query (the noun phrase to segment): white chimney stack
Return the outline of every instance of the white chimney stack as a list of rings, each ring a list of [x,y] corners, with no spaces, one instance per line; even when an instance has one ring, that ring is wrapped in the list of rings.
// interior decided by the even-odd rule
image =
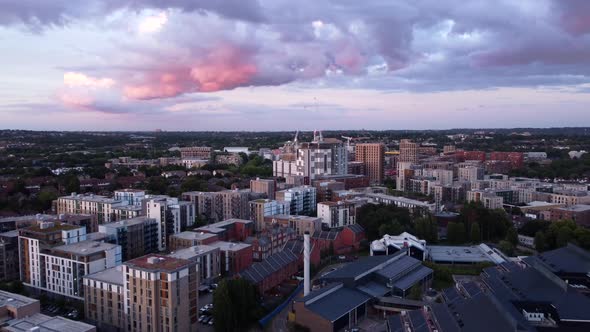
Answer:
[[[304,296],[307,296],[310,292],[310,235],[308,231],[307,230],[304,234],[304,253],[303,251],[304,257]]]

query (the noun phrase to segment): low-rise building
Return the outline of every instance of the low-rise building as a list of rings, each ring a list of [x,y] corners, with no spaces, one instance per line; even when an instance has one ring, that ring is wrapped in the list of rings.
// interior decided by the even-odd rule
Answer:
[[[279,252],[267,257],[260,262],[255,263],[240,273],[240,276],[244,279],[249,281],[256,286],[261,295],[279,285],[290,278],[298,272],[298,256],[288,250],[286,251]]]
[[[218,241],[219,239],[217,235],[212,233],[186,231],[174,235],[170,237],[170,245],[168,249],[172,251],[195,246],[201,245],[205,245],[213,243]]]
[[[551,221],[568,220],[573,220],[576,224],[587,227],[590,227],[590,205],[584,204],[578,204],[569,206],[552,208],[550,211]]]
[[[264,218],[268,216],[280,214],[283,215],[290,215],[290,204],[287,202],[265,199],[257,199],[259,200],[250,201],[250,219],[254,221],[255,229],[258,232],[263,231],[265,227],[264,222]]]
[[[252,265],[253,261],[253,256],[252,245],[245,243],[219,241],[211,244],[212,247],[219,248],[221,257],[221,274],[227,276],[232,276],[242,271]]]
[[[277,225],[275,227],[268,229],[253,236],[246,238],[244,242],[252,245],[253,255],[253,261],[261,261],[274,254],[281,251],[286,243],[297,236],[294,230],[290,228],[281,227]]]
[[[264,218],[265,228],[271,228],[275,225],[278,225],[282,227],[287,227],[293,229],[299,236],[303,236],[306,231],[312,234],[316,231],[321,230],[322,218],[304,216],[290,215],[272,215]]]

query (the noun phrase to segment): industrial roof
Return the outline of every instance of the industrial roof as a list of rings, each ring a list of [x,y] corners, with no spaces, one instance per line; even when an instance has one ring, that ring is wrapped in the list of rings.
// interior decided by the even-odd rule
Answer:
[[[404,332],[405,330],[401,320],[401,315],[393,315],[389,317],[387,322],[388,326],[389,326],[388,331],[395,332]]]
[[[293,253],[289,251],[282,251],[272,255],[263,261],[252,264],[251,266],[239,274],[244,278],[254,283],[258,283],[274,273],[280,270],[286,266],[298,260],[298,256]]]
[[[590,253],[574,245],[571,244],[566,247],[564,247],[550,251],[545,252],[536,256],[528,257],[525,261],[529,262],[534,259],[540,260],[542,262],[554,273],[574,273],[585,274],[590,273]]]
[[[505,260],[490,248],[482,244],[477,246],[429,246],[429,255],[432,260],[436,262],[456,262],[460,263],[483,262],[488,262],[501,263]]]
[[[357,289],[358,290],[372,297],[381,297],[385,295],[391,291],[390,289],[383,285],[373,281],[369,281],[368,283],[356,287]]]
[[[436,324],[439,326],[442,331],[447,332],[458,332],[460,331],[459,327],[454,319],[447,306],[443,304],[436,303],[431,306]]]
[[[394,287],[402,290],[406,290],[410,288],[419,281],[422,280],[433,272],[430,268],[424,266],[420,266],[419,268],[395,282]]]
[[[449,308],[454,316],[455,323],[460,327],[461,331],[468,332],[468,331],[479,332],[516,331],[515,327],[503,311],[495,305],[490,297],[484,293],[480,293],[475,297],[465,301],[456,302],[449,304]],[[444,315],[442,317],[443,320],[448,319],[448,316]],[[449,321],[444,323],[452,325]]]
[[[414,269],[422,263],[416,259],[406,255],[404,255],[397,260],[393,263],[386,266],[382,269],[376,272],[379,275],[385,278],[390,279],[395,279],[400,276],[404,273],[410,270]]]
[[[312,236],[311,237],[315,239],[323,239],[332,240],[336,239],[336,238],[340,232],[340,230],[334,229],[335,230],[325,231],[321,230],[314,232]]]
[[[409,320],[414,330],[417,330],[421,328],[427,324],[426,320],[421,310],[413,310],[408,313]]]
[[[378,256],[360,257],[357,261],[349,263],[338,269],[327,274],[322,278],[326,279],[352,278],[356,279],[363,275],[376,271],[392,262],[400,259],[400,256],[406,256],[405,252],[401,251],[393,255],[387,256]]]
[[[345,227],[348,228],[353,231],[353,232],[358,234],[364,232],[364,228],[361,225],[357,224],[352,224]]]
[[[359,291],[342,287],[310,304],[306,305],[307,309],[315,313],[332,322],[347,314],[355,308],[365,303],[371,299],[371,297]]]

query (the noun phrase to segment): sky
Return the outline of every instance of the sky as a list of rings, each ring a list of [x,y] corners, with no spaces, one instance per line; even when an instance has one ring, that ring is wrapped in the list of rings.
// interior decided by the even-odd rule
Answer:
[[[586,0],[284,0],[50,0],[0,0],[0,129],[69,130],[211,130],[420,129],[590,126],[590,1]]]

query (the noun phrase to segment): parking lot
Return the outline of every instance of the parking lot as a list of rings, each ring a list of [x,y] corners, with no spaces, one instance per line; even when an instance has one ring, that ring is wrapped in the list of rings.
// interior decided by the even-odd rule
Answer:
[[[202,322],[202,317],[207,316],[211,317],[212,311],[209,309],[205,311],[201,311],[204,307],[211,305],[212,307],[213,297],[213,292],[203,292],[199,294],[199,300],[198,304],[199,308],[199,318],[200,320],[198,324],[198,331],[213,332],[215,327],[207,322]]]
[[[71,319],[76,320],[80,319],[81,314],[78,309],[66,306],[58,306],[58,305],[50,303],[42,307],[42,313],[51,316],[60,316]]]

